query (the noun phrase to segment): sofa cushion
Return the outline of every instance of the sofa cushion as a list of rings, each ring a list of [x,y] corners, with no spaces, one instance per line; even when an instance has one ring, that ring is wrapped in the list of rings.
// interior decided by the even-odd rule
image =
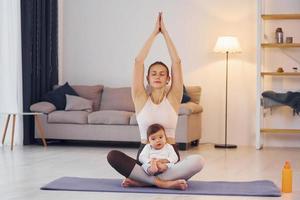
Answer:
[[[100,108],[100,104],[103,87],[103,85],[96,85],[92,86],[82,85],[71,85],[72,88],[77,92],[79,96],[89,100],[92,100],[93,102],[93,111],[98,111]]]
[[[92,111],[92,107],[93,103],[92,101],[79,96],[67,95],[66,96],[66,105],[65,110],[68,111],[85,111],[90,112]]]
[[[115,88],[104,87],[102,95],[100,110],[113,110],[126,111],[133,112],[135,111],[133,101],[131,95],[131,87]]]
[[[67,82],[62,86],[61,86],[56,89],[49,92],[43,97],[43,101],[46,101],[52,103],[56,108],[56,110],[64,110],[66,105],[66,98],[65,96],[66,94],[78,96],[78,95],[72,87]]]
[[[190,115],[190,114],[202,112],[203,110],[201,106],[193,102],[189,102],[181,104],[179,110],[178,114],[181,115]]]
[[[32,104],[30,107],[30,111],[35,112],[37,112],[46,113],[46,114],[51,112],[55,110],[56,110],[56,108],[52,103],[48,102],[37,102],[39,103]]]
[[[186,86],[186,90],[190,97],[191,97],[191,101],[197,104],[201,103],[200,102],[201,88],[200,86]]]
[[[88,123],[91,124],[113,124],[124,125],[128,125],[130,120],[131,115],[135,114],[131,112],[121,111],[109,110],[105,110],[101,111],[100,109],[100,111],[94,112],[88,115]]]
[[[130,118],[130,123],[128,124],[133,125],[138,125],[136,117],[136,114],[133,114]]]
[[[48,122],[51,123],[64,123],[81,124],[87,124],[88,120],[88,115],[89,113],[85,111],[54,111],[48,115]]]

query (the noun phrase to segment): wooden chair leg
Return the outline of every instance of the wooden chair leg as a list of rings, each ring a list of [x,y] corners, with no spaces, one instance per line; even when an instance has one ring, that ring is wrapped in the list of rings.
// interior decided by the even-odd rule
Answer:
[[[15,125],[16,114],[13,114],[13,123],[12,130],[11,143],[11,150],[13,150],[14,139]]]
[[[42,140],[44,147],[47,147],[47,143],[46,143],[44,130],[41,124],[40,119],[38,115],[36,115],[34,116],[35,120],[35,123],[37,127],[38,131],[39,134]]]
[[[4,132],[3,130],[2,144],[4,144],[5,139],[8,126],[10,119],[10,114],[8,114],[5,125]]]

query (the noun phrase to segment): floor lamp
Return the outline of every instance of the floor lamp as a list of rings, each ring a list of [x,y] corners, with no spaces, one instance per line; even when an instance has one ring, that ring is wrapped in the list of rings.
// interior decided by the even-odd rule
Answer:
[[[228,57],[229,53],[236,53],[241,52],[240,44],[239,43],[237,38],[236,37],[226,36],[221,36],[223,37],[218,37],[216,44],[214,48],[214,52],[221,53],[225,53],[226,55],[226,89],[225,108],[225,139],[224,144],[215,144],[215,148],[237,148],[237,145],[229,144],[227,142],[227,106],[228,86]]]

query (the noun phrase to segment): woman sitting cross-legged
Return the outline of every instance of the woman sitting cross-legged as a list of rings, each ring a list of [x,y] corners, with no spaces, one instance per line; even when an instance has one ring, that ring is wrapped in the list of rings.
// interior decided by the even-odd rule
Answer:
[[[107,159],[110,165],[126,178],[121,185],[128,187],[152,185],[162,188],[185,190],[188,186],[186,181],[201,170],[204,165],[204,159],[199,155],[191,155],[180,161],[180,159],[177,147],[175,143],[175,131],[177,124],[179,107],[181,102],[183,91],[183,79],[182,75],[181,62],[174,45],[165,27],[161,13],[160,13],[157,19],[154,31],[150,36],[141,50],[135,60],[132,88],[132,96],[135,108],[136,115],[141,137],[141,145],[137,155],[137,159],[133,159],[122,152],[114,150],[107,155]],[[154,164],[149,174],[145,172],[140,161],[140,155],[147,143],[147,129],[153,124],[161,124],[164,128],[168,143],[171,144],[177,156],[174,160],[174,165],[165,169],[160,169],[162,173],[155,173],[156,170]],[[157,61],[149,66],[147,76],[147,81],[150,87],[150,93],[147,93],[144,84],[144,61],[147,56],[149,51],[156,36],[161,33],[163,35],[170,55],[172,64],[171,69],[171,77],[169,73],[169,69],[164,63]],[[163,162],[158,162],[156,166],[164,166]],[[166,87],[171,81],[170,89],[167,91]]]

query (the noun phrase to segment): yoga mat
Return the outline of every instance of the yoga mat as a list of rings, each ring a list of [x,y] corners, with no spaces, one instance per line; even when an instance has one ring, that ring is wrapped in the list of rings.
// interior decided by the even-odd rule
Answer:
[[[162,189],[155,187],[129,187],[125,188],[121,186],[122,179],[104,179],[90,178],[68,177],[63,177],[55,180],[40,188],[43,190],[53,190],[76,191],[82,191],[105,192],[142,193],[150,193],[173,194],[203,195],[218,195],[241,196],[257,196],[274,197],[278,197],[282,195],[276,185],[272,182],[267,180],[262,180],[246,182],[236,182],[214,181],[188,181],[188,186],[187,190]]]

